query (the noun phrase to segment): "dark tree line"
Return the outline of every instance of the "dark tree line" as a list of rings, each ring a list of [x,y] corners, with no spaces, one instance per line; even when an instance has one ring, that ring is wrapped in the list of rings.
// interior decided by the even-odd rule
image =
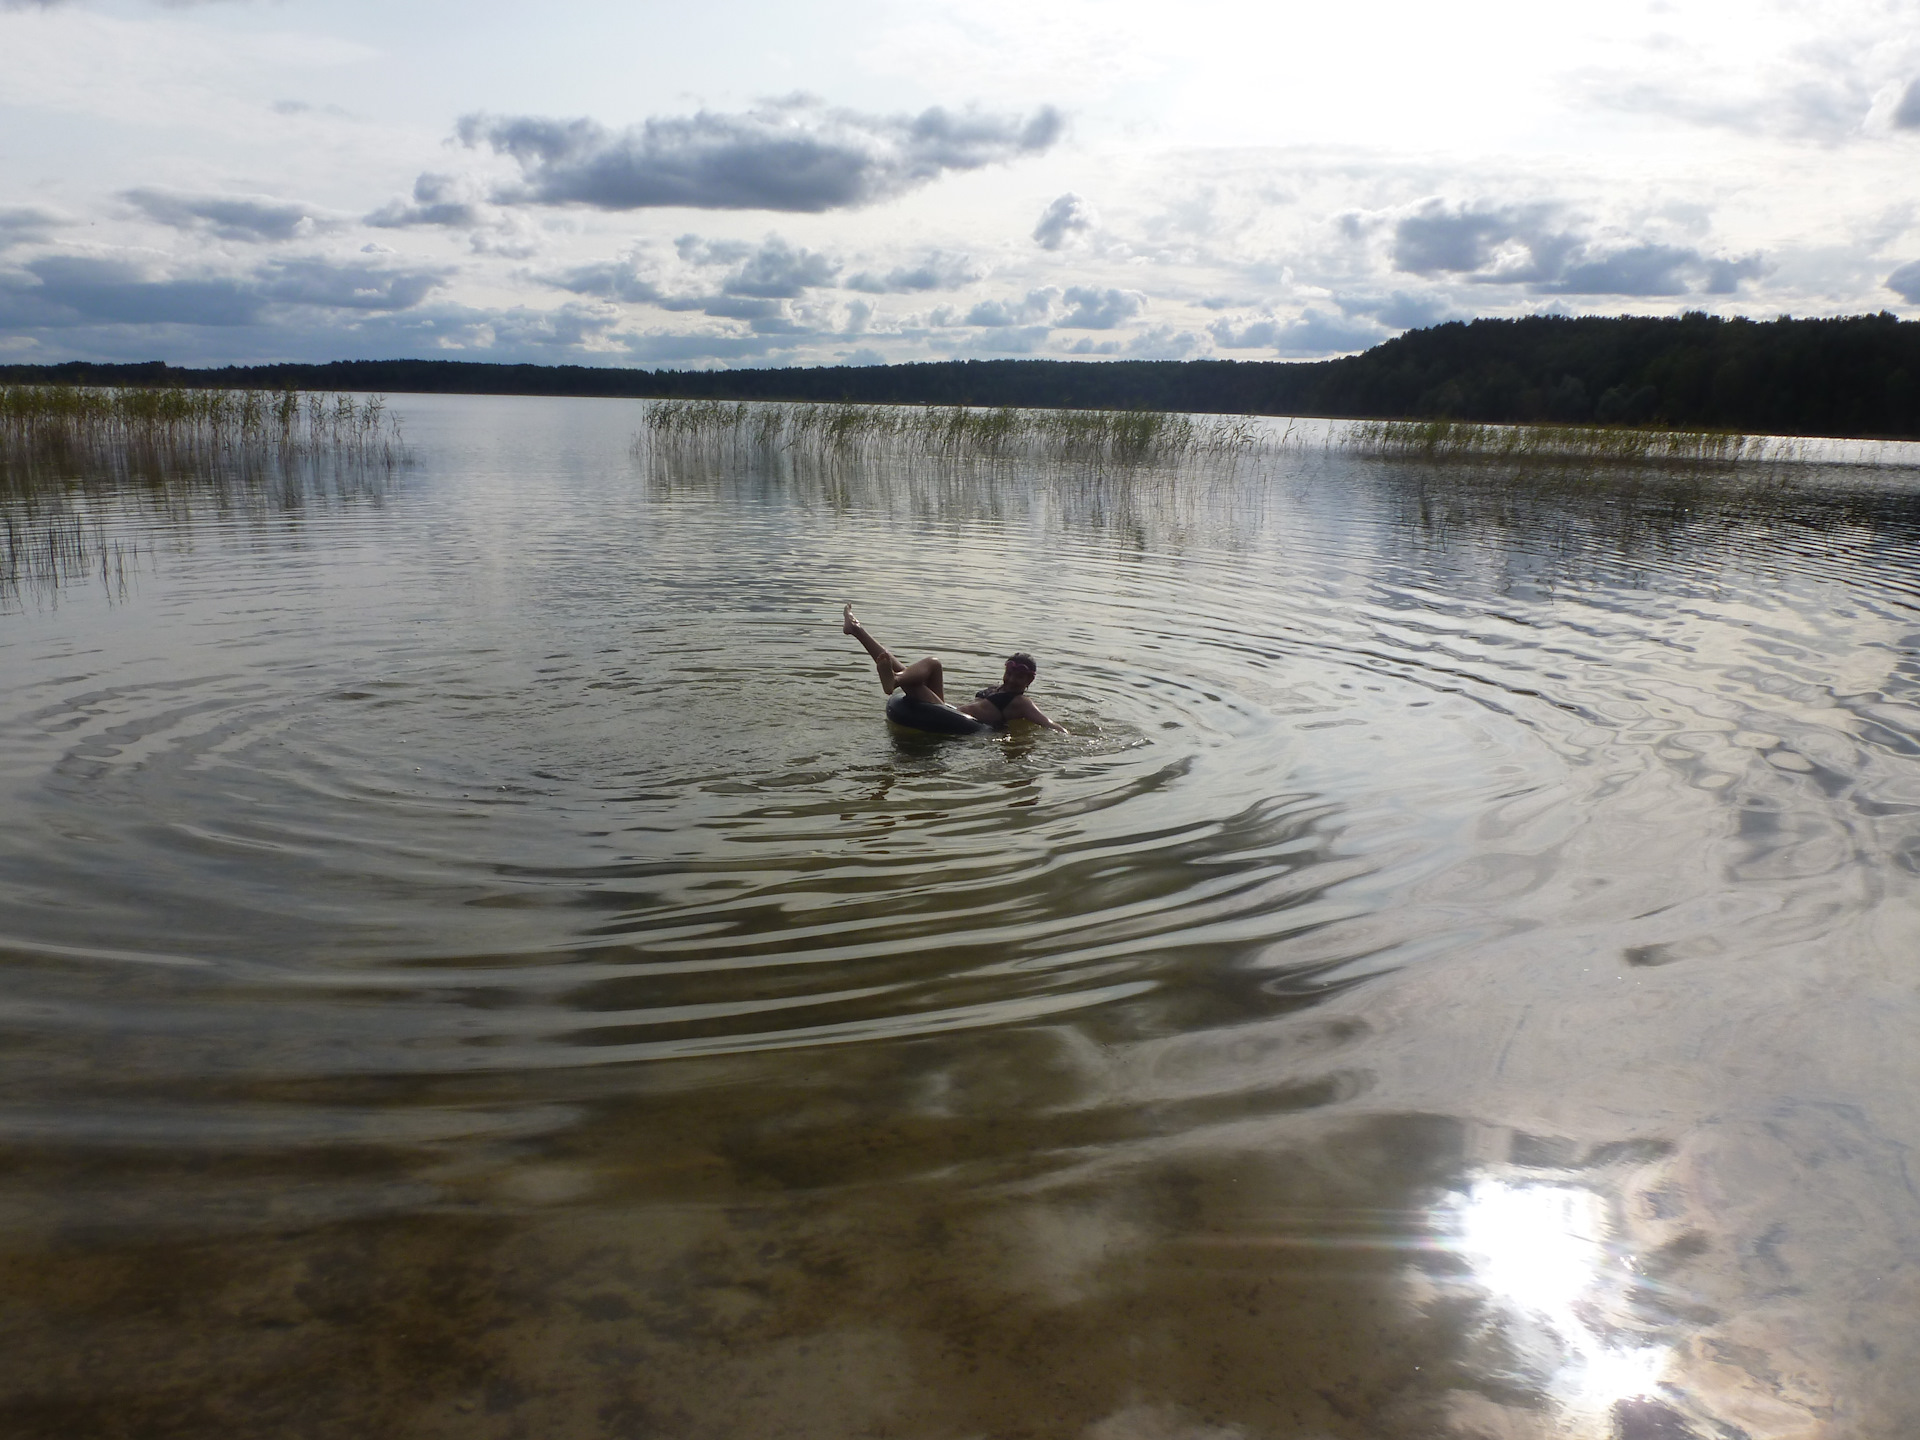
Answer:
[[[1873,316],[1757,322],[1692,313],[1678,317],[1536,317],[1456,322],[1407,333],[1356,356],[1321,362],[972,360],[877,366],[682,371],[498,364],[437,360],[382,360],[181,370],[162,363],[0,366],[0,380],[9,383],[148,384],[430,393],[515,394],[1142,409],[1314,416],[1643,424],[1830,436],[1920,436],[1920,325],[1883,313]]]
[[[1536,317],[1449,324],[1406,334],[1349,360],[1332,362],[1311,391],[1315,413],[1373,417],[1442,417],[1491,421],[1552,421],[1621,424],[1663,423],[1698,428],[1843,436],[1920,435],[1920,325],[1883,313],[1873,316],[1757,322],[1694,313],[1675,318]]]

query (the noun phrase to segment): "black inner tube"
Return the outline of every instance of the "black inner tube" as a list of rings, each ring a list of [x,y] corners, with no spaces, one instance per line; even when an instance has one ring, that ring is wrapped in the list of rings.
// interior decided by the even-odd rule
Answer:
[[[889,721],[904,727],[936,734],[961,736],[991,733],[994,727],[962,712],[950,705],[934,704],[914,699],[901,692],[890,697],[886,705],[886,714]]]

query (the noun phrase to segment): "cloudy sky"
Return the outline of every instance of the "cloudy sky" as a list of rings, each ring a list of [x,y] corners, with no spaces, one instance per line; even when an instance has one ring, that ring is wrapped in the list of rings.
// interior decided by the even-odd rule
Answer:
[[[1308,358],[1348,352],[1440,319],[1533,313],[1920,314],[1920,0],[1622,0],[1592,7],[1509,0],[1216,3],[1212,0],[715,0],[702,4],[372,0],[0,0],[0,361],[161,358],[183,364],[399,356],[683,367],[1021,356]]]

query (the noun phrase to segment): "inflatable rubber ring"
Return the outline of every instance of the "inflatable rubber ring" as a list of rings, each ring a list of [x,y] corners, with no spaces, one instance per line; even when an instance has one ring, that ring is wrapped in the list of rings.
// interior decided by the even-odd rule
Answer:
[[[888,721],[903,727],[939,735],[966,736],[991,733],[994,727],[949,705],[929,703],[913,699],[901,692],[888,699],[885,709]]]

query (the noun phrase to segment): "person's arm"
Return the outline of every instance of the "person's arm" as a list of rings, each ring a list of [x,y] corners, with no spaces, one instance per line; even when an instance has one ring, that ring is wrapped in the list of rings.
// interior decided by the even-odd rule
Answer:
[[[1023,694],[1014,699],[1005,712],[1008,719],[1020,719],[1029,721],[1063,734],[1068,733],[1064,727],[1050,720],[1029,697]]]

